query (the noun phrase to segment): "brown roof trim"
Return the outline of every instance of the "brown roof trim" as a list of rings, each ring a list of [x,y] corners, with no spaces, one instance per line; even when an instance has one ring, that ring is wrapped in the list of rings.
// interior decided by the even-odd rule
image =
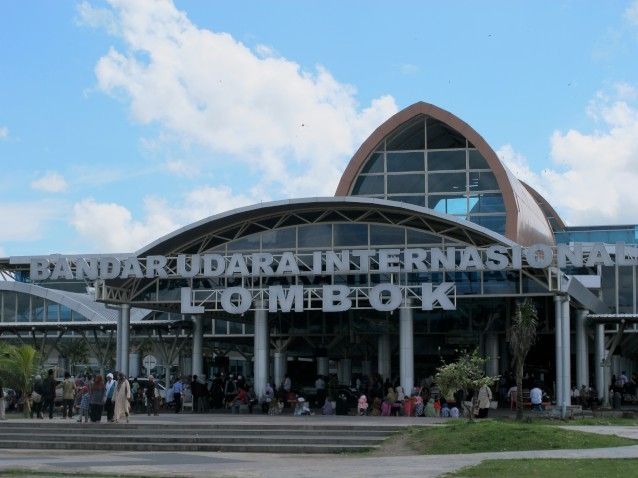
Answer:
[[[539,206],[543,212],[548,211],[558,224],[563,230],[567,227],[565,223],[556,211],[551,205],[541,194],[528,184],[520,179],[519,181],[527,190],[532,196]]]
[[[443,122],[467,138],[478,150],[486,160],[494,174],[503,196],[506,210],[506,220],[505,237],[518,242],[518,221],[519,209],[513,189],[506,170],[494,151],[480,135],[469,125],[453,114],[434,105],[423,102],[418,102],[398,112],[377,128],[362,144],[350,161],[343,174],[336,191],[335,196],[346,196],[350,195],[355,180],[369,155],[374,151],[382,140],[400,126],[415,117],[421,115],[426,115]]]

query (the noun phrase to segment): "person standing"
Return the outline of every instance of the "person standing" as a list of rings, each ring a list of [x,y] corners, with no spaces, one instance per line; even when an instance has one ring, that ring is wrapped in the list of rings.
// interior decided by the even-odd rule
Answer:
[[[107,380],[105,385],[106,393],[106,399],[104,407],[106,411],[107,415],[107,422],[114,422],[114,400],[115,392],[117,385],[117,381],[115,381],[112,373],[107,373]]]
[[[91,422],[96,423],[100,423],[103,410],[103,406],[105,401],[105,390],[104,381],[102,375],[97,375],[93,381],[89,386],[89,405]]]
[[[326,385],[322,375],[318,375],[318,376],[315,382],[316,396],[316,407],[320,407],[324,404],[326,396]]]
[[[129,418],[131,394],[131,390],[129,382],[126,378],[123,373],[119,372],[118,377],[115,394],[114,407],[114,421],[118,424],[121,418],[125,417],[127,423],[129,422]]]
[[[33,388],[33,392],[31,395],[32,402],[32,406],[30,414],[30,418],[33,418],[35,413],[37,418],[42,419],[42,408],[43,404],[42,402],[44,391],[44,387],[41,375],[36,375],[34,384]]]
[[[75,381],[71,377],[70,372],[65,372],[64,379],[62,386],[63,394],[63,419],[72,418],[73,414],[73,408],[76,389]]]
[[[45,411],[48,409],[49,419],[53,419],[53,413],[55,397],[56,390],[58,383],[54,377],[54,373],[53,369],[49,369],[45,380],[43,384],[43,396],[42,394],[43,407]]]
[[[5,393],[3,388],[3,384],[0,378],[0,420],[6,420],[5,411]]]
[[[148,416],[150,416],[152,411],[154,416],[157,416],[159,407],[158,406],[159,400],[156,383],[155,382],[154,377],[150,374],[147,387],[145,390],[146,397],[147,411]]]
[[[198,376],[193,374],[192,379],[190,384],[193,402],[192,410],[194,414],[200,412],[200,408],[199,403],[201,399],[201,385],[198,380]],[[203,412],[203,406],[201,410]]]
[[[483,385],[479,390],[478,395],[478,418],[486,418],[488,415],[491,399],[492,401],[492,394],[491,390],[487,385]]]
[[[175,413],[180,413],[182,408],[182,404],[183,384],[181,378],[178,378],[173,387],[173,400],[175,407]]]

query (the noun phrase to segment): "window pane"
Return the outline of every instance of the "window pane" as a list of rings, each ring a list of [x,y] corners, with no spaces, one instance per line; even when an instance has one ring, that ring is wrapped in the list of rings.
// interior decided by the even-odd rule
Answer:
[[[399,172],[414,171],[423,172],[425,164],[424,159],[424,153],[420,152],[408,152],[406,153],[387,153],[387,168],[388,172]]]
[[[495,216],[470,216],[470,221],[480,225],[500,234],[505,234],[505,227],[506,215],[497,215]]]
[[[469,150],[469,169],[490,169],[486,161],[483,157],[478,150]]]
[[[368,226],[365,224],[334,224],[334,243],[335,247],[350,246],[367,246],[368,242]]]
[[[459,133],[438,120],[431,118],[427,118],[427,145],[428,149],[439,149],[462,148],[466,148],[466,139]]]
[[[29,314],[30,312],[29,307],[30,309],[29,300],[29,295],[21,293],[17,293],[18,300],[17,321],[25,321],[25,322],[30,320]]]
[[[395,193],[425,193],[425,176],[422,174],[405,174],[403,175],[388,175],[387,178],[388,183],[387,186],[388,194]]]
[[[427,157],[428,159],[428,171],[449,170],[462,170],[466,169],[466,155],[465,150],[459,150],[455,151],[447,151],[429,152]]]
[[[633,306],[633,266],[618,266],[618,304],[619,306],[618,313],[634,313]]]
[[[405,245],[405,230],[401,228],[389,226],[384,226],[370,225],[370,245]]]
[[[470,213],[482,213],[505,212],[505,208],[502,195],[499,193],[484,193],[482,194],[471,194],[469,198]]]
[[[424,194],[419,196],[388,196],[388,199],[391,200],[402,202],[419,206],[425,206],[425,198]]]
[[[230,325],[229,329],[230,329],[229,333],[232,334],[242,334],[243,332],[242,324],[237,322],[230,322],[229,325]]]
[[[248,236],[228,243],[228,251],[249,250],[259,250],[260,246],[260,234],[254,234],[249,236]]]
[[[292,248],[296,248],[296,228],[293,227],[289,228],[266,232],[262,233],[262,249],[273,249],[277,248],[281,249]]]
[[[366,163],[362,169],[361,174],[371,173],[380,173],[384,172],[383,159],[383,153],[373,153]]]
[[[420,245],[441,244],[442,240],[440,236],[435,235],[411,229],[407,229],[407,239],[408,245]]]
[[[332,247],[332,224],[316,224],[318,225],[299,226],[298,231],[299,248],[322,247]]]
[[[377,176],[359,176],[356,182],[352,192],[353,195],[371,194],[384,194],[384,176],[381,175]]]
[[[429,208],[441,213],[467,215],[467,198],[462,195],[450,195],[448,196],[429,196],[428,199]]]
[[[227,326],[228,322],[223,320],[220,320],[216,319],[215,322],[215,327],[214,327],[216,336],[217,335],[226,335],[227,333]]]
[[[505,271],[487,272],[487,271],[483,273],[483,289],[485,294],[510,293],[517,293],[519,290],[519,271]]]
[[[470,178],[469,182],[470,190],[499,190],[498,184],[494,175],[492,172],[470,172]]]
[[[446,173],[428,174],[428,190],[430,193],[435,192],[466,192],[466,172],[460,173]]]
[[[407,126],[386,142],[386,151],[405,150],[421,150],[425,149],[425,123],[424,118],[419,118],[412,125]]]

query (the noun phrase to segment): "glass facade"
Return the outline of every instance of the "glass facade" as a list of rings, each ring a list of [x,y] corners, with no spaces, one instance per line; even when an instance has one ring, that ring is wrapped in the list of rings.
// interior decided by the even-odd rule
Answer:
[[[7,291],[0,291],[0,322],[57,322],[80,321],[88,321],[87,318],[63,305],[40,297],[19,292]]]
[[[638,225],[625,225],[623,226],[590,226],[568,227],[563,231],[556,231],[554,235],[557,243],[584,242],[600,242],[610,244],[614,244],[617,242],[623,242],[627,244],[638,244]]]
[[[376,151],[370,155],[352,189],[352,195],[382,198],[430,208],[438,212],[454,215],[469,220],[501,234],[505,233],[505,206],[495,176],[478,150],[461,135],[440,121],[423,116],[407,124],[384,140]]]

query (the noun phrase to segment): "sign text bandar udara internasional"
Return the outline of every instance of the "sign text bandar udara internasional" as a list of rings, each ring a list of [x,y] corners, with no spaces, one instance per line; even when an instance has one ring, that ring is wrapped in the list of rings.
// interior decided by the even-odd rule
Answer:
[[[494,245],[484,248],[471,246],[461,247],[430,248],[346,249],[335,251],[282,252],[276,253],[264,252],[224,254],[217,253],[162,255],[115,257],[106,255],[88,257],[59,255],[30,259],[30,276],[32,281],[53,280],[92,280],[174,278],[208,278],[231,277],[255,278],[330,275],[406,273],[456,271],[489,271],[518,270],[524,267],[543,269],[554,266],[559,268],[625,265],[638,265],[634,250],[621,243],[616,244],[613,258],[603,243],[589,244],[560,244],[554,248],[542,244],[525,247]],[[268,296],[273,298],[268,306],[268,310],[303,311],[303,286],[270,286]],[[370,303],[375,310],[393,310],[401,305],[402,290],[394,284],[378,284],[371,288]],[[421,283],[421,309],[430,311],[435,303],[445,309],[456,308],[447,296],[455,284],[446,282],[435,287],[430,283]],[[349,308],[347,299],[349,288],[345,286],[323,286],[324,303],[330,299],[326,311],[341,311]],[[252,299],[249,292],[241,287],[231,287],[222,298],[224,309],[231,313],[242,313],[247,299]],[[239,309],[232,304],[242,304]]]

